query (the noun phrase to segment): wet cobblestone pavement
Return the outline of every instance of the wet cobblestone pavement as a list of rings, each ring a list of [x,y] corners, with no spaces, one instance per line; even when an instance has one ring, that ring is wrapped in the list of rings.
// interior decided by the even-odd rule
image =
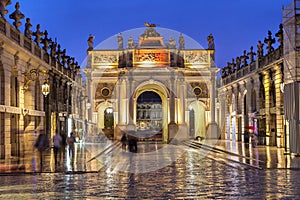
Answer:
[[[38,158],[34,156],[27,159],[27,162],[22,161],[26,166],[25,170],[1,173],[0,178],[0,199],[300,199],[300,170],[294,169],[267,168],[263,169],[251,164],[248,165],[230,160],[225,159],[228,155],[215,152],[204,152],[203,150],[194,148],[187,148],[184,146],[176,146],[177,152],[173,155],[175,161],[161,168],[143,173],[132,173],[122,169],[128,169],[126,159],[138,157],[148,151],[156,150],[165,147],[161,144],[138,144],[139,152],[136,154],[130,154],[117,150],[107,151],[107,146],[93,144],[88,147],[77,148],[77,156],[72,165],[68,160],[68,155],[64,155],[66,159],[61,163],[61,166],[55,169],[52,162],[52,154],[46,155],[42,172],[38,171],[34,172],[39,166],[33,161]],[[143,166],[133,169],[136,170],[156,164],[152,159],[142,160]],[[113,154],[116,155],[114,160],[111,160]],[[167,151],[160,156],[166,156]],[[96,156],[99,158],[89,161]],[[135,164],[129,163],[133,165],[138,164],[137,159]],[[159,157],[156,161],[162,161]],[[31,160],[31,166],[27,163]]]

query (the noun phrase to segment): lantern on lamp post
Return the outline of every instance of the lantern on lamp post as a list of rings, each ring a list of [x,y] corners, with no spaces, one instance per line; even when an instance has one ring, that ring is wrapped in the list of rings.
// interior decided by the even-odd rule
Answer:
[[[50,86],[47,79],[44,79],[42,86],[42,92],[45,97],[50,93]]]

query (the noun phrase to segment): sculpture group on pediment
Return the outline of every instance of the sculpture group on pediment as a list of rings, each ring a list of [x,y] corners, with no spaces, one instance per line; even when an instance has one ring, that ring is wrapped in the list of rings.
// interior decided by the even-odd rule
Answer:
[[[152,27],[148,27],[145,31],[145,32],[140,36],[144,38],[153,37],[158,37],[161,35]]]

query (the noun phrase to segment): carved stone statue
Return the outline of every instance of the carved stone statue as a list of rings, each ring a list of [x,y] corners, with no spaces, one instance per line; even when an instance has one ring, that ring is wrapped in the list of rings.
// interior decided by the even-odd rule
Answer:
[[[259,40],[257,46],[257,55],[258,59],[262,58],[264,53],[263,52],[263,48],[264,44]]]
[[[134,41],[131,35],[129,39],[128,38],[127,48],[129,49],[133,49],[134,47]]]
[[[182,34],[183,33],[180,33],[179,40],[179,49],[184,49],[185,47],[185,43],[184,38]]]
[[[283,26],[281,23],[279,26],[279,30],[275,35],[277,38],[278,36],[278,41],[280,44],[280,46],[283,46]]]
[[[36,29],[36,30],[37,31],[33,32],[33,36],[35,36],[34,42],[35,41],[37,45],[40,45],[41,41],[41,37],[45,34],[44,33],[40,31],[40,24],[37,24]]]
[[[87,41],[88,43],[88,47],[87,51],[89,51],[93,50],[93,44],[94,46],[93,41],[95,38],[96,37],[91,34],[89,34],[89,37]]]
[[[49,44],[52,42],[51,37],[49,40],[48,35],[48,33],[46,29],[44,32],[44,38],[42,40],[43,45],[43,49],[47,52],[49,48]]]
[[[215,49],[214,38],[212,34],[211,34],[207,37],[208,49]]]
[[[247,53],[245,49],[243,52],[243,56],[241,56],[242,67],[243,66],[244,67],[248,65],[247,60],[248,59],[250,58],[247,56]]]
[[[274,49],[272,45],[273,44],[275,43],[275,38],[272,38],[272,34],[271,31],[268,31],[268,38],[266,38],[264,39],[264,43],[268,44],[267,45],[267,52],[269,53],[273,51],[274,51]]]
[[[168,44],[169,48],[173,49],[176,48],[176,42],[172,37],[171,35],[169,41],[169,46]]]
[[[30,18],[26,18],[26,22],[25,27],[24,34],[27,38],[31,39],[32,37],[32,31],[30,30],[32,26],[31,21],[30,23]]]
[[[256,54],[257,53],[253,52],[253,46],[251,46],[250,49],[250,51],[247,55],[249,56],[250,62],[250,63],[254,62],[254,57]]]
[[[236,60],[236,68],[238,71],[241,67],[240,64],[241,66],[241,61],[240,57],[237,57]]]
[[[50,52],[50,56],[53,58],[55,58],[56,54],[56,49],[57,45],[56,38],[54,43],[53,40],[50,45],[50,50],[51,48]]]
[[[6,10],[6,6],[10,5],[12,3],[11,0],[0,0],[0,13],[2,18],[6,17],[5,16],[8,12],[8,10]]]
[[[25,17],[25,15],[19,11],[20,7],[20,5],[18,1],[15,5],[15,9],[16,9],[13,13],[9,15],[9,18],[14,20],[13,24],[18,31],[18,27],[21,26],[22,23],[19,21]]]
[[[121,32],[117,37],[118,41],[118,49],[121,50],[123,49],[123,37]]]

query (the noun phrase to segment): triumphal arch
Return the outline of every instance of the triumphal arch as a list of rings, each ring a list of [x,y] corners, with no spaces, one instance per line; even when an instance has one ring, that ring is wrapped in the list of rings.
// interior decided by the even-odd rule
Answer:
[[[97,131],[115,139],[120,139],[122,132],[133,133],[141,140],[158,140],[169,143],[172,139],[192,138],[196,136],[207,137],[208,132],[215,123],[215,82],[217,69],[213,63],[214,55],[214,48],[211,44],[209,48],[186,48],[186,36],[175,31],[168,31],[164,29],[149,25],[142,29],[141,34],[134,38],[136,31],[130,35],[122,33],[113,36],[112,48],[108,47],[93,48],[93,37],[88,38],[89,45],[86,70],[85,68],[87,91],[91,105],[87,118],[97,126]],[[167,40],[160,34],[159,29],[168,36]]]

